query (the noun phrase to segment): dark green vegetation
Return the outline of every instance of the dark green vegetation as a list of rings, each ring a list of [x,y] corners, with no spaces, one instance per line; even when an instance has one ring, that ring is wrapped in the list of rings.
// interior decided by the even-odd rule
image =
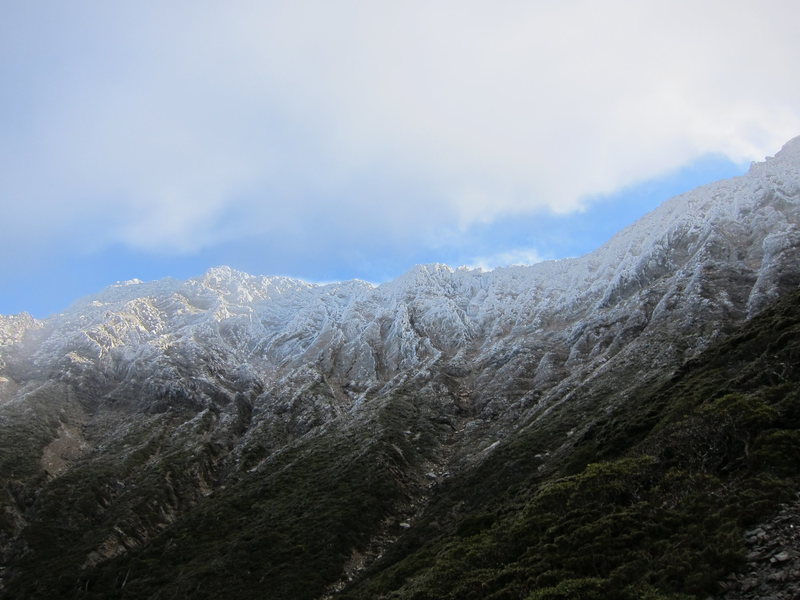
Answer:
[[[224,449],[212,441],[191,448],[184,447],[185,440],[150,437],[148,431],[163,431],[163,421],[154,418],[131,431],[118,445],[135,449],[122,465],[96,459],[85,462],[52,481],[28,507],[33,520],[22,536],[31,551],[16,564],[17,575],[6,588],[6,598],[264,598],[309,598],[319,596],[339,575],[354,548],[363,547],[388,514],[400,512],[409,498],[418,494],[412,473],[446,425],[433,423],[428,414],[408,398],[396,396],[389,402],[364,409],[360,422],[339,424],[290,445],[253,472],[238,473],[204,498],[186,492],[197,488],[197,480],[214,478],[214,462]],[[121,545],[131,550],[94,566],[84,564],[86,555],[105,544],[106,549]],[[134,478],[136,489],[126,489],[120,480]],[[157,469],[147,468],[154,456],[159,456]],[[110,456],[120,456],[120,448],[108,448]],[[202,418],[193,434],[203,433]]]
[[[27,523],[20,538],[27,549],[11,564],[4,598],[159,598],[314,599],[329,593],[342,600],[391,599],[658,599],[703,598],[715,592],[717,581],[742,564],[744,529],[770,516],[800,488],[800,294],[794,293],[686,365],[668,381],[643,382],[637,393],[610,406],[597,399],[565,403],[508,436],[486,459],[429,488],[424,472],[451,439],[458,408],[443,409],[439,398],[429,394],[400,393],[366,403],[356,417],[336,420],[299,437],[274,455],[250,445],[235,469],[228,460],[232,442],[213,436],[213,413],[201,413],[186,431],[186,415],[166,412],[145,416],[105,452],[115,460],[83,459],[36,494],[28,493],[45,478],[30,448],[40,448],[60,421],[43,417],[40,430],[2,430],[18,437],[0,453],[0,467],[8,474],[0,530],[14,532]],[[340,593],[331,589],[356,552],[366,552],[377,533],[393,542]],[[409,527],[400,525],[424,494],[431,498]]]

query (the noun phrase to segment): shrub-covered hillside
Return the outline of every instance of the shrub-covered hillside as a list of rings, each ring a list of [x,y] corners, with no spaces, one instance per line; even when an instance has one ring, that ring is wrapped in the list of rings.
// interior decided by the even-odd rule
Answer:
[[[528,427],[517,439],[509,440],[476,470],[447,485],[422,522],[365,573],[341,598],[544,600],[579,598],[704,598],[719,591],[718,582],[744,564],[744,531],[769,517],[799,490],[800,462],[800,294],[794,293],[744,326],[739,333],[686,364],[665,386],[641,390],[640,395],[598,420],[561,458],[556,469],[540,469],[542,438],[549,436],[556,423]]]

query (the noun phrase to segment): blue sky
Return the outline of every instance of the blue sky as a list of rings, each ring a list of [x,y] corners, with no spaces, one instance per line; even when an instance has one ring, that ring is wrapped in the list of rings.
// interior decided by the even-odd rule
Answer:
[[[119,279],[193,276],[222,263],[254,273],[291,275],[322,282],[354,277],[382,282],[421,262],[493,266],[584,254],[674,193],[745,171],[750,161],[763,159],[800,132],[800,82],[790,67],[800,63],[800,41],[795,31],[800,5],[793,1],[738,2],[434,2],[102,2],[36,3],[5,0],[0,21],[0,211],[0,314],[28,311],[41,318]]]

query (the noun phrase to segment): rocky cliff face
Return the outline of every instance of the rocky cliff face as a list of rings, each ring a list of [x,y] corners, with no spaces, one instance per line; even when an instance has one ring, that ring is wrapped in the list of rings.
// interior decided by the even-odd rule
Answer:
[[[308,598],[335,591],[415,524],[444,482],[480,465],[522,431],[554,424],[536,459],[541,473],[557,466],[602,415],[612,414],[644,388],[665,382],[682,365],[800,285],[800,137],[742,177],[713,184],[674,198],[585,257],[482,272],[437,265],[419,266],[393,282],[377,286],[357,281],[318,286],[287,278],[251,276],[220,266],[191,281],[122,282],[42,322],[25,315],[0,318],[0,425],[2,429],[0,511],[0,585],[26,585],[34,565],[51,565],[65,587],[88,595],[96,573],[173,535],[185,521],[207,526],[199,515],[234,489],[253,504],[251,488],[293,473],[283,485],[311,485],[313,461],[331,451],[346,463],[363,470],[387,485],[346,540],[331,542],[337,550]]]

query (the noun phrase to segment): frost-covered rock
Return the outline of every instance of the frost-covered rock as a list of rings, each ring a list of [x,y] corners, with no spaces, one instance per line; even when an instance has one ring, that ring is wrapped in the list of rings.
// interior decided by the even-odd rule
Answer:
[[[145,283],[136,280],[115,284],[41,323],[25,315],[0,318],[0,342],[10,378],[58,377],[66,380],[93,378],[110,389],[125,384],[170,389],[177,384],[203,396],[203,388],[217,386],[234,393],[252,385],[295,392],[310,372],[331,382],[352,403],[364,392],[407,380],[411,372],[440,367],[459,373],[476,396],[516,384],[548,388],[575,374],[582,377],[615,361],[647,359],[652,366],[673,366],[705,346],[732,323],[752,315],[781,292],[800,283],[800,137],[788,143],[775,157],[754,165],[747,175],[711,184],[672,199],[620,233],[596,251],[582,257],[485,272],[436,264],[418,266],[394,281],[377,286],[358,281],[317,285],[290,278],[253,276],[225,267],[212,268],[200,277],[182,282],[170,279]],[[685,347],[654,352],[644,343],[650,335],[694,333]],[[26,331],[38,330],[36,344],[22,344]]]

